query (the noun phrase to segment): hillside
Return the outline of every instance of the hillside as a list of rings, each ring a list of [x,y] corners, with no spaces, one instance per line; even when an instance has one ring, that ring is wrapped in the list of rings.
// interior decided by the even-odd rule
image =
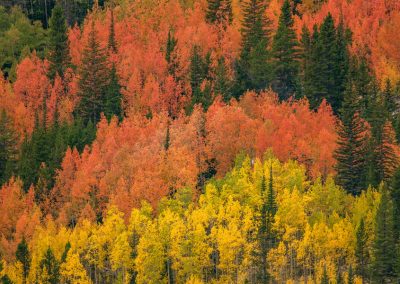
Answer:
[[[399,282],[400,208],[400,33],[400,2],[396,0],[185,0],[26,1],[0,1],[0,153],[0,283],[308,283],[395,283]]]

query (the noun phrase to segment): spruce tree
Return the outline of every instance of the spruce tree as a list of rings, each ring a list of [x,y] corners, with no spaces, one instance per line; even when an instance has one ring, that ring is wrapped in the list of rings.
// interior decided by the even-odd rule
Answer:
[[[315,24],[313,30],[313,34],[307,42],[307,32],[304,28],[302,38],[303,56],[307,68],[303,70],[303,87],[304,93],[310,101],[310,105],[313,109],[317,109],[324,98],[331,105],[335,113],[339,113],[343,99],[343,94],[346,88],[349,68],[349,62],[348,45],[350,44],[351,38],[349,30],[344,28],[343,21],[336,29],[332,15],[328,14],[319,28]]]
[[[386,121],[379,132],[378,137],[373,137],[375,145],[374,154],[374,164],[376,174],[377,182],[382,182],[380,181],[388,182],[390,181],[395,171],[399,165],[399,160],[396,152],[395,151],[394,146],[396,143],[395,134],[390,121]]]
[[[311,77],[312,73],[310,69],[311,69],[312,65],[311,56],[311,35],[309,29],[305,26],[303,26],[299,44],[300,56],[301,59],[300,68],[301,87],[298,91],[300,96],[304,96],[303,95],[310,92],[311,84]]]
[[[104,114],[109,121],[114,115],[121,120],[123,116],[122,105],[121,107],[122,100],[121,87],[119,83],[119,80],[116,68],[113,62],[109,75],[109,82],[107,87],[106,85],[105,95],[104,110]]]
[[[225,26],[231,23],[233,18],[232,5],[231,0],[207,0],[207,4],[206,19],[208,23],[213,24],[221,24]]]
[[[190,62],[190,81],[192,92],[192,98],[190,106],[190,111],[192,110],[193,106],[200,103],[205,111],[212,103],[212,97],[211,90],[209,73],[210,63],[210,53],[208,53],[204,59],[201,54],[200,49],[196,44],[193,48],[193,50]],[[206,84],[204,89],[201,88],[204,80],[209,80]]]
[[[241,31],[242,35],[242,44],[240,57],[236,64],[236,77],[235,96],[238,97],[242,95],[245,91],[249,90],[262,91],[270,85],[271,75],[271,69],[269,61],[268,63],[269,55],[267,48],[269,41],[269,22],[264,15],[266,7],[265,6],[265,1],[259,0],[249,0],[244,3],[243,8],[243,14],[244,18]]]
[[[315,95],[319,95],[321,99],[325,97],[330,104],[336,112],[340,107],[341,98],[336,97],[336,82],[335,78],[338,67],[337,64],[336,51],[337,53],[336,44],[336,31],[333,18],[329,13],[320,27],[319,40],[319,44],[321,47],[321,53],[322,55],[316,63],[320,66],[319,71],[321,72],[319,76],[321,84],[321,87]]]
[[[14,172],[16,168],[18,149],[16,148],[17,140],[17,135],[14,129],[11,120],[3,109],[0,114],[0,186],[4,183],[11,177]]]
[[[232,97],[232,89],[230,80],[228,77],[224,57],[222,57],[218,59],[218,64],[215,71],[216,75],[214,86],[214,94],[217,95],[221,95],[224,101],[225,102],[229,102]]]
[[[269,283],[271,277],[268,272],[268,263],[267,256],[270,249],[274,247],[275,243],[275,235],[273,229],[273,225],[275,216],[277,209],[275,198],[275,195],[273,187],[273,183],[272,164],[270,170],[270,177],[267,189],[266,179],[264,173],[261,178],[261,189],[262,203],[260,211],[260,223],[258,231],[259,249],[259,264],[260,268],[258,278],[261,283]]]
[[[350,265],[349,267],[347,280],[347,284],[354,284],[354,275],[352,266]]]
[[[105,101],[105,94],[109,84],[109,74],[107,60],[104,49],[99,44],[94,26],[94,22],[92,22],[92,26],[89,35],[88,43],[83,52],[82,65],[80,72],[80,79],[78,85],[79,89],[78,96],[80,100],[75,110],[75,116],[81,118],[86,125],[90,121],[96,123],[99,121],[101,112],[104,111]]]
[[[348,47],[351,43],[351,31],[345,27],[342,16],[336,31],[335,64],[334,76],[335,84],[331,101],[332,106],[336,111],[340,110],[347,84],[350,68],[350,56],[349,52]]]
[[[68,255],[69,250],[71,249],[71,245],[69,241],[68,241],[65,246],[64,251],[61,257],[61,263],[65,263]]]
[[[168,123],[166,133],[166,135],[164,145],[164,150],[167,151],[168,151],[168,150],[170,146],[170,125],[168,121]]]
[[[49,78],[53,80],[57,74],[62,77],[67,68],[71,66],[71,60],[69,52],[69,42],[68,38],[66,20],[63,13],[63,9],[61,5],[57,4],[52,11],[52,15],[49,22],[50,23],[49,32],[49,54],[48,59],[50,63],[48,74]]]
[[[357,100],[354,96],[352,86],[349,86],[348,90],[346,93],[345,98],[341,112],[341,123],[339,124],[338,135],[339,136],[338,147],[334,154],[337,161],[336,169],[337,173],[336,179],[338,184],[342,186],[346,191],[354,195],[359,195],[365,187],[366,165],[366,143],[367,141],[364,133],[365,131],[364,123],[360,116],[358,111]]]
[[[398,167],[393,176],[390,188],[390,191],[393,204],[394,219],[393,220],[394,232],[394,236],[396,243],[400,245],[400,167],[399,169]]]
[[[368,96],[367,101],[365,115],[371,126],[371,131],[369,163],[370,167],[368,181],[374,186],[378,186],[381,181],[388,182],[397,167],[399,162],[393,146],[396,142],[395,132],[392,125],[392,115],[393,111],[390,110],[390,98],[386,98],[391,94],[390,85],[382,92],[378,90],[376,84],[372,84],[373,88]]]
[[[56,284],[60,283],[60,266],[58,261],[55,257],[50,247],[48,247],[43,258],[40,263],[40,268],[42,272],[42,277],[46,278],[42,280],[46,283],[52,284]]]
[[[23,279],[23,283],[26,283],[27,277],[28,277],[31,263],[31,258],[27,243],[26,242],[25,238],[23,237],[22,241],[19,243],[16,252],[16,260],[20,262],[22,266]]]
[[[336,280],[336,284],[343,284],[345,283],[343,278],[342,274],[338,268]]]
[[[302,33],[302,41],[303,63],[303,69],[302,73],[303,81],[303,95],[307,97],[310,103],[310,107],[314,109],[318,108],[322,100],[320,93],[320,90],[324,87],[319,76],[321,75],[321,66],[317,63],[323,55],[321,44],[319,39],[320,35],[319,30],[317,25],[314,25],[312,34],[309,33],[308,29],[304,27]]]
[[[389,119],[392,121],[393,121],[393,116],[397,108],[395,100],[395,94],[391,84],[391,81],[388,79],[387,78],[384,89],[382,93],[382,97],[384,109],[387,111]]]
[[[368,276],[369,258],[369,251],[367,246],[368,238],[367,231],[366,233],[364,219],[361,219],[360,223],[357,229],[356,236],[356,247],[355,251],[356,261],[356,270],[357,274],[361,276],[363,282],[364,284]]]
[[[289,0],[285,0],[282,6],[280,15],[278,28],[274,37],[272,46],[273,74],[272,86],[274,91],[278,93],[280,100],[285,100],[292,96],[294,96],[298,88],[298,74],[299,70],[298,53],[298,44],[295,31],[293,27],[294,22],[292,17],[291,8]]]
[[[169,29],[168,35],[165,54],[165,58],[168,64],[168,72],[175,80],[179,81],[180,78],[177,78],[177,71],[179,67],[179,64],[177,56],[176,48],[178,41],[174,36],[171,29],[170,31]]]
[[[362,116],[369,120],[370,115],[369,113],[371,109],[370,104],[375,100],[374,96],[375,84],[371,70],[367,61],[364,57],[358,58],[353,57],[350,63],[349,72],[349,80],[351,80],[354,86],[354,91],[356,96],[360,98],[360,107],[362,112]]]
[[[373,274],[373,279],[375,283],[393,283],[397,277],[397,251],[395,245],[393,215],[393,205],[388,192],[385,187],[381,187],[381,198],[376,215],[374,250]]]
[[[113,9],[111,9],[111,15],[109,31],[108,46],[108,48],[112,51],[110,52],[116,53],[117,51],[117,45],[115,37],[115,31],[114,14]]]
[[[324,266],[323,275],[322,273],[321,282],[319,283],[324,284],[329,284],[329,277],[327,273],[326,266]]]

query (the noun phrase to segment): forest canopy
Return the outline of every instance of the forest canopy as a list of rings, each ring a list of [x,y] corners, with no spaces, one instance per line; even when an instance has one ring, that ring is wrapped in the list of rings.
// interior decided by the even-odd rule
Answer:
[[[319,0],[152,0],[58,1],[54,0],[0,1],[0,283],[307,283],[397,283],[400,279],[400,147],[400,65],[399,46],[400,2],[393,0]]]

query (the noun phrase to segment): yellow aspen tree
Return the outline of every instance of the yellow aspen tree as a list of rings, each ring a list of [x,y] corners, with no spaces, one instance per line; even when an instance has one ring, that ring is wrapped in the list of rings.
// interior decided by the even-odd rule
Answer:
[[[60,271],[62,278],[64,283],[71,283],[88,284],[92,283],[87,275],[87,273],[80,261],[79,255],[75,252],[69,251],[67,255],[67,257],[65,263],[61,264]]]

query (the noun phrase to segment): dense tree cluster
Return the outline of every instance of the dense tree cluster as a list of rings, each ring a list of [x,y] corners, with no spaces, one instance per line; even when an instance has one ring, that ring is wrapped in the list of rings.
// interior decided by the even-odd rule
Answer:
[[[353,283],[362,279],[369,283],[393,282],[398,280],[397,250],[393,249],[395,220],[388,190],[382,187],[378,191],[371,189],[356,197],[347,194],[330,179],[324,184],[316,180],[312,183],[307,179],[305,167],[293,161],[282,163],[267,153],[264,163],[242,155],[237,157],[234,168],[223,178],[208,183],[203,194],[197,196],[197,201],[192,200],[193,191],[185,187],[178,190],[173,199],[165,197],[158,203],[156,212],[146,201],[125,215],[113,205],[108,206],[101,224],[86,220],[71,229],[57,225],[51,220],[45,224],[37,226],[28,244],[24,238],[20,239],[15,257],[7,256],[3,259],[2,278],[15,283],[37,279],[42,283],[70,283],[76,281],[80,283],[148,283],[160,282],[187,283],[235,282],[259,283],[297,281],[314,281],[318,283]],[[2,190],[12,190],[5,186]]]
[[[296,0],[211,0],[131,1],[127,0],[89,1],[33,1],[0,1],[0,93],[0,283],[259,283],[292,282],[344,283],[397,283],[400,278],[399,261],[400,229],[400,122],[399,101],[400,58],[394,29],[400,25],[400,4],[355,0],[300,1]]]

